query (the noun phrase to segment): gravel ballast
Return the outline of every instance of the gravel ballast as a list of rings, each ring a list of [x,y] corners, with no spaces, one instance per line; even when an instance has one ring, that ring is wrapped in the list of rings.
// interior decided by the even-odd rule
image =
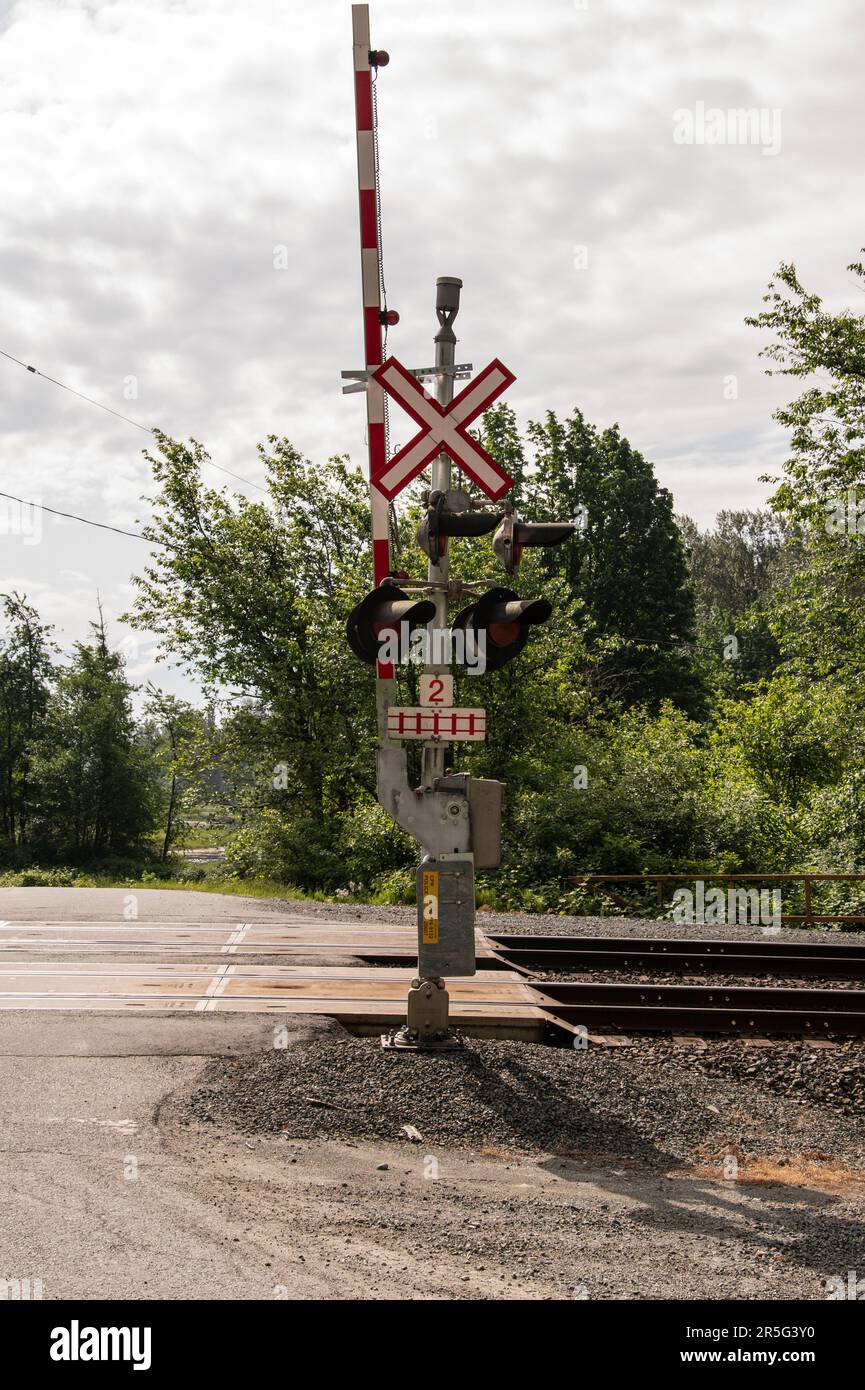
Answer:
[[[629,970],[601,969],[545,970],[529,981],[541,990],[544,982],[649,984],[665,986],[682,985],[740,988],[781,988],[865,991],[865,979],[848,979],[841,977],[796,977],[778,974],[743,975],[726,973],[720,968],[724,957],[717,957],[718,968],[709,968],[699,973],[683,974],[673,971],[633,969]]]
[[[719,1161],[731,1153],[741,1159],[804,1156],[865,1171],[865,1043],[856,1040],[820,1046],[796,1040],[774,1040],[764,1047],[749,1039],[705,1038],[697,1044],[658,1035],[633,1036],[629,1046],[590,1045],[586,1051],[505,1041],[469,1040],[460,1053],[430,1056],[384,1052],[376,1039],[353,1038],[334,1022],[322,1020],[313,1035],[296,1039],[289,1048],[246,1058],[214,1060],[192,1094],[174,1100],[181,1122],[213,1121],[246,1134],[280,1134],[295,1140],[405,1141],[404,1127],[414,1127],[427,1147],[561,1154],[649,1169]],[[676,924],[646,920],[479,913],[477,924],[490,933],[752,940],[766,937],[758,926],[683,928]],[[281,901],[272,907],[335,920],[387,921],[414,924],[414,910],[361,905]],[[665,972],[589,972],[584,979],[675,984],[685,980]],[[768,940],[861,942],[865,934],[786,929]],[[788,984],[788,977],[699,975],[695,983],[766,986]],[[830,978],[801,981],[806,987],[850,989],[857,983]],[[556,971],[548,979],[576,978]]]
[[[645,937],[667,940],[764,940],[768,943],[776,941],[865,944],[865,931],[836,931],[830,927],[812,929],[791,927],[768,931],[758,924],[686,925],[664,920],[606,916],[571,916],[548,913],[495,912],[480,908],[476,920],[478,927],[491,934]],[[340,903],[290,899],[254,900],[268,911],[341,921],[368,921],[413,926],[417,923],[415,907],[387,906],[350,902]]]
[[[280,1134],[297,1139],[400,1140],[411,1125],[427,1146],[556,1153],[654,1168],[724,1157],[803,1155],[865,1169],[865,1049],[858,1041],[821,1048],[798,1042],[780,1042],[764,1048],[737,1039],[696,1046],[668,1038],[641,1038],[628,1047],[589,1046],[585,1051],[512,1042],[469,1040],[461,1052],[433,1056],[384,1052],[377,1039],[353,1038],[333,1022],[286,1049],[243,1058],[214,1060],[193,1093],[176,1102],[180,1119],[217,1122],[248,1134]]]

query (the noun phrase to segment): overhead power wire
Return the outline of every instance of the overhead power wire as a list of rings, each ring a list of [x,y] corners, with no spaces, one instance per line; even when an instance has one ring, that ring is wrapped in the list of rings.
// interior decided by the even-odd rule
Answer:
[[[146,433],[153,433],[152,428],[144,425],[137,421],[92,398],[43,372],[35,367],[22,361],[4,350],[0,348],[1,355],[21,366],[29,372],[41,377],[48,381],[107,412],[112,414]]]
[[[147,426],[64,383],[16,357],[7,351],[0,349],[0,355],[22,367],[29,372],[40,377],[49,382],[142,431],[151,435],[154,433],[154,427]],[[259,491],[267,493],[267,489],[248,479],[208,459],[210,466],[242,483]]]
[[[162,545],[167,547],[166,543],[158,540],[152,540],[141,533],[127,530],[77,515],[56,509],[44,503],[21,498],[5,492],[0,492],[0,497],[13,501],[22,506],[32,507],[64,518],[73,520],[94,527],[144,541],[150,544]]]

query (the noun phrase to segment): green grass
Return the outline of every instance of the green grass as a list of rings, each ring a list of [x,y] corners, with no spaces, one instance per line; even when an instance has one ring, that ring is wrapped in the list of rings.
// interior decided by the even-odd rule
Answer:
[[[344,901],[326,893],[305,891],[293,885],[266,878],[241,879],[218,875],[219,865],[189,867],[181,864],[155,865],[151,868],[142,865],[140,871],[126,873],[107,870],[90,872],[82,868],[32,868],[0,872],[0,887],[51,887],[177,890],[261,898],[289,898],[313,901]]]
[[[176,857],[164,864],[158,861],[104,861],[90,866],[31,866],[24,868],[0,870],[0,888],[21,887],[53,887],[155,890],[165,889],[265,899],[291,899],[332,903],[346,907],[354,903],[376,906],[414,905],[414,873],[410,872],[393,875],[382,889],[357,894],[307,889],[268,877],[241,878],[227,873],[224,864],[219,861],[193,865]],[[477,901],[480,907],[494,896],[479,884]]]
[[[270,897],[309,897],[293,886],[281,884],[269,879],[213,879],[190,880],[179,877],[163,877],[144,872],[139,875],[117,875],[79,871],[70,876],[30,871],[24,873],[0,873],[0,887],[45,887],[165,889],[198,892],[222,893],[239,896]]]
[[[282,884],[270,879],[209,879],[190,881],[181,878],[173,879],[152,878],[146,874],[140,877],[116,878],[99,875],[79,875],[72,886],[79,887],[110,888],[166,889],[262,898],[290,898],[328,901],[327,895],[306,893],[291,885]]]
[[[184,831],[172,846],[172,851],[187,849],[205,849],[225,847],[234,832],[231,827],[219,827],[209,828],[205,826],[192,828]],[[156,855],[162,852],[163,836],[157,836],[145,841]]]

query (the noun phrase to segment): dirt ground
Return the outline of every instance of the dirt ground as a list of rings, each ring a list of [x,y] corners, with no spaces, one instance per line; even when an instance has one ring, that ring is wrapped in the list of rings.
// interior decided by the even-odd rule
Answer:
[[[496,1153],[425,1152],[424,1146],[251,1139],[209,1127],[178,1128],[169,1121],[160,1130],[163,1152],[172,1158],[173,1178],[220,1211],[223,1245],[258,1252],[264,1284],[273,1279],[273,1297],[453,1299],[824,1299],[826,1277],[865,1267],[865,1183],[850,1180],[846,1170],[790,1170],[766,1164],[755,1170],[755,1181],[726,1182],[697,1169],[658,1173],[620,1166],[615,1154],[577,1160]]]
[[[443,1088],[448,1115],[441,1115],[440,1097],[426,1104],[410,1069],[419,1059],[376,1053],[374,1041],[346,1038],[330,1022],[311,1020],[293,1035],[286,1052],[221,1059],[168,1099],[159,1112],[159,1133],[165,1150],[184,1162],[226,1214],[234,1241],[256,1237],[286,1284],[286,1263],[313,1281],[310,1297],[593,1299],[822,1299],[827,1278],[865,1267],[865,1172],[854,1162],[858,1145],[842,1143],[853,1117],[825,1125],[844,1152],[836,1157],[825,1142],[816,1159],[805,1152],[801,1120],[810,1120],[796,1095],[793,1119],[775,1097],[766,1108],[761,1152],[740,1153],[736,1180],[724,1179],[717,1129],[726,1081],[715,1092],[701,1074],[705,1116],[685,1128],[658,1088],[678,1099],[684,1084],[676,1066],[648,1069],[645,1057],[611,1050],[596,1058],[595,1085],[568,1101],[576,1116],[564,1142],[556,1143],[535,1121],[545,1101],[530,1083],[567,1070],[589,1079],[584,1060],[541,1046],[519,1064],[521,1085],[497,1100],[492,1133],[507,1110],[507,1131],[523,1139],[519,1147],[479,1142],[490,1127],[474,1105],[479,1074],[488,1094],[507,1080],[511,1045],[479,1045],[469,1067],[456,1063]],[[606,1101],[623,1066],[643,1086],[644,1123],[631,1123],[638,1092],[630,1085],[626,1108]],[[420,1121],[421,1140],[367,1137],[378,1129],[395,1136],[410,1114]],[[479,1143],[451,1120],[468,1096]],[[430,1142],[436,1120],[453,1142]],[[685,1088],[682,1104],[695,1110],[695,1091]],[[735,1102],[747,1110],[749,1097],[735,1092]],[[427,1071],[438,1061],[421,1059]]]
[[[244,1125],[192,1113],[192,1097],[213,1096],[264,1066],[278,1087],[266,1104],[286,1103],[272,1059],[272,1018],[252,1015],[118,1015],[9,1012],[0,1019],[0,1276],[41,1280],[44,1299],[177,1299],[825,1299],[827,1278],[865,1271],[865,1183],[853,1162],[827,1146],[816,1160],[802,1151],[802,1129],[766,1131],[773,1142],[741,1161],[738,1180],[725,1180],[716,1155],[689,1159],[659,1137],[678,1129],[677,1107],[635,1125],[636,1083],[605,1093],[604,1076],[630,1071],[644,1088],[653,1073],[638,1059],[590,1064],[595,1086],[570,1101],[575,1117],[566,1153],[529,1136],[519,1105],[513,1114],[523,1146],[432,1138],[412,1089],[413,1112],[427,1130],[425,1138],[302,1137],[252,1126],[256,1105],[237,1114]],[[310,1018],[294,1032],[280,1066],[320,1048],[330,1023]],[[293,1084],[309,1099],[299,1117],[309,1126],[316,1079],[298,1066]],[[712,1099],[704,1109],[707,1139],[730,1117]],[[694,1095],[668,1067],[657,1072],[673,1098]],[[525,1093],[539,1069],[565,1066],[540,1048]],[[696,1157],[703,1120],[684,1137]],[[835,1116],[832,1124],[855,1129],[856,1116]],[[810,1127],[813,1101],[796,1107]],[[768,1104],[760,1124],[775,1123]]]

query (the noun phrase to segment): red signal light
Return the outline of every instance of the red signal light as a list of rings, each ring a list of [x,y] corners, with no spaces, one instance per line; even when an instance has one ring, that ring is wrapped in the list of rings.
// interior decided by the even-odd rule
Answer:
[[[488,635],[494,644],[501,647],[507,647],[517,640],[521,626],[517,623],[510,622],[508,623],[491,623],[487,629]]]

